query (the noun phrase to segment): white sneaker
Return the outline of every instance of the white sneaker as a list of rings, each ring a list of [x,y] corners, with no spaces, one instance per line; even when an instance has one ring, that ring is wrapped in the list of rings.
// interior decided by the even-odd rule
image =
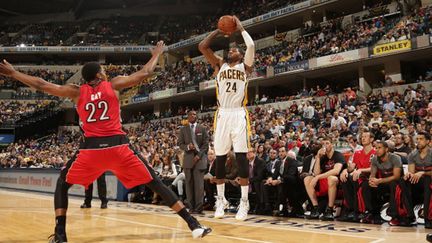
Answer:
[[[240,202],[236,216],[236,220],[240,220],[243,221],[247,219],[248,213],[250,207],[249,206],[249,201],[247,200],[241,199]]]
[[[205,228],[207,227],[200,226],[200,227],[192,231],[192,236],[194,239],[201,238],[202,238],[211,232],[213,230],[210,228]]]
[[[229,206],[229,202],[223,197],[221,196],[217,196],[216,199],[217,199],[215,204],[216,208],[215,212],[214,217],[215,218],[219,219],[224,217],[225,211]]]

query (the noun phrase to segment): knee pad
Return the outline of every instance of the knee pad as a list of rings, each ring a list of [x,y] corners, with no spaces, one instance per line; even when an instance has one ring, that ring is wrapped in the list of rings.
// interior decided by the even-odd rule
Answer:
[[[225,165],[227,159],[227,155],[222,155],[224,156],[218,156],[216,157],[215,166],[215,170],[216,178],[219,179],[225,179],[226,174]]]
[[[238,167],[238,176],[241,178],[249,178],[249,163],[246,156],[246,153],[236,153],[236,159]]]

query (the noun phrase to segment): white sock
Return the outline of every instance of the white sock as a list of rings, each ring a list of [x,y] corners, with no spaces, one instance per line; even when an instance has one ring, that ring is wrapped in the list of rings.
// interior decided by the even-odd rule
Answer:
[[[225,198],[225,183],[221,183],[223,184],[217,184],[217,195],[221,197]]]
[[[249,185],[245,185],[247,186],[241,186],[241,199],[245,201],[249,200],[248,199]]]

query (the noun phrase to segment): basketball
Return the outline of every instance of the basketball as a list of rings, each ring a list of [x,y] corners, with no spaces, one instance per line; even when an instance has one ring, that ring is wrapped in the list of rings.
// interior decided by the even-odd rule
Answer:
[[[237,26],[236,25],[235,18],[234,20],[233,16],[227,15],[223,15],[225,16],[220,17],[218,23],[218,29],[225,33],[226,34],[231,34],[236,31]]]

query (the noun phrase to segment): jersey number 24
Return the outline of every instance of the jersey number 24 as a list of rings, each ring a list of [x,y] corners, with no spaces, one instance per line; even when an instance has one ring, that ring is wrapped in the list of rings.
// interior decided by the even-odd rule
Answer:
[[[235,94],[237,90],[236,83],[237,82],[231,82],[233,83],[229,82],[226,82],[227,87],[226,90],[227,93],[234,92]]]

